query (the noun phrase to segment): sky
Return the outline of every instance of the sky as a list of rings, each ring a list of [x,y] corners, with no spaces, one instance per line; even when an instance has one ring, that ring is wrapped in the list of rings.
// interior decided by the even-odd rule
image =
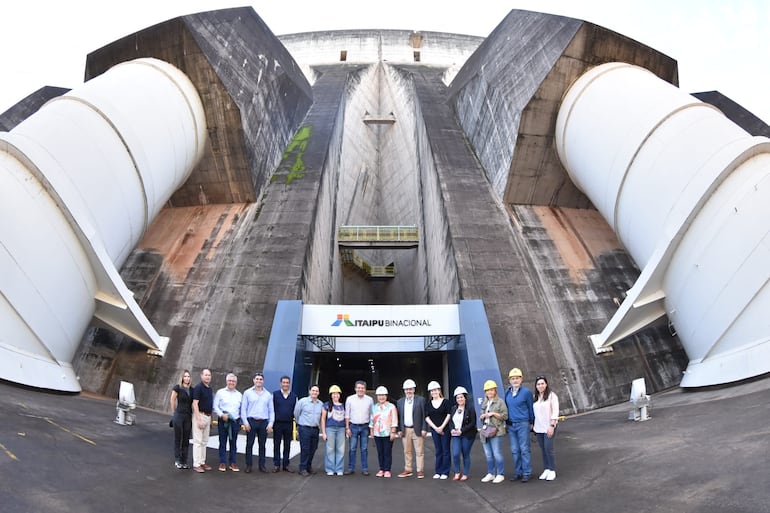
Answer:
[[[361,0],[322,0],[264,1],[186,0],[6,0],[0,13],[0,114],[34,91],[46,85],[73,88],[82,84],[87,54],[124,36],[177,16],[216,9],[251,5],[275,34],[342,29],[394,29],[435,31],[487,36],[512,9],[524,9],[568,16],[597,24],[636,40],[678,60],[680,86],[685,92],[719,91],[770,123],[770,14],[770,3],[765,0],[486,0],[383,0],[376,2]]]

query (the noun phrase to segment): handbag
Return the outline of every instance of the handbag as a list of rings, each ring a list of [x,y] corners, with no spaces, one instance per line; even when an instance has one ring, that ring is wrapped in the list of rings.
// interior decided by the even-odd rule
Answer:
[[[490,438],[495,437],[497,433],[497,427],[491,424],[484,424],[481,429],[480,434],[485,438]]]
[[[172,417],[169,422],[169,427],[174,427],[173,421],[173,417]]]
[[[485,423],[482,427],[480,431],[480,435],[485,438],[494,438],[497,434],[497,427],[489,422],[488,418]],[[490,411],[494,401],[489,401],[487,405],[486,411],[487,415]]]

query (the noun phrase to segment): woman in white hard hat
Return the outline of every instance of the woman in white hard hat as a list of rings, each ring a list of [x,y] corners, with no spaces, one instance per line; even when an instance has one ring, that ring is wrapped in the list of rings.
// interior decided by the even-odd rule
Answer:
[[[330,476],[335,475],[342,476],[344,469],[345,441],[345,407],[341,400],[341,388],[337,385],[332,385],[329,389],[330,398],[328,402],[324,403],[321,418],[321,436],[326,443],[325,458],[325,466],[326,474]]]
[[[502,448],[502,438],[505,434],[505,420],[508,416],[507,406],[497,393],[497,383],[493,380],[488,380],[484,383],[485,399],[481,407],[481,413],[479,417],[482,421],[482,427],[480,435],[487,462],[488,472],[480,481],[485,482],[501,483],[505,480],[504,475],[504,458]]]
[[[388,391],[386,387],[382,386],[378,386],[375,392],[377,399],[376,403],[372,407],[372,418],[370,426],[370,437],[374,439],[378,455],[379,470],[375,477],[391,477],[392,453],[393,442],[396,436],[398,425],[398,417],[396,407],[388,401]]]
[[[448,400],[443,397],[440,384],[435,381],[431,381],[427,388],[432,398],[426,403],[426,422],[431,430],[431,436],[433,440],[435,449],[435,473],[432,479],[447,479],[451,466],[451,435],[449,425],[451,414],[451,408]]]
[[[454,391],[455,403],[451,412],[451,443],[454,468],[454,481],[464,481],[468,479],[471,461],[470,456],[471,449],[476,437],[477,431],[476,423],[477,417],[473,403],[468,401],[468,392],[463,386],[457,386]],[[463,464],[461,468],[461,456]]]

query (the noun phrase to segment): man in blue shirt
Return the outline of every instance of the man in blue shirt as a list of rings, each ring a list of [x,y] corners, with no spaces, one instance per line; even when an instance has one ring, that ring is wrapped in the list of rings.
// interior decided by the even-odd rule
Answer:
[[[275,420],[273,397],[271,393],[264,389],[264,378],[262,372],[257,372],[253,380],[254,386],[244,392],[241,407],[241,417],[247,436],[245,455],[246,465],[245,472],[249,474],[252,470],[253,458],[253,446],[256,437],[258,440],[258,463],[260,472],[267,472],[266,466],[266,444],[267,434],[273,431],[274,418]]]
[[[508,418],[506,422],[508,426],[508,435],[515,471],[511,479],[513,481],[520,479],[523,484],[530,479],[532,471],[531,466],[530,433],[534,423],[533,395],[530,390],[522,385],[523,377],[522,371],[514,367],[508,374],[510,387],[505,391],[505,402],[508,409]]]
[[[299,464],[300,475],[305,476],[317,473],[312,467],[312,460],[317,448],[319,441],[320,423],[323,407],[321,402],[318,398],[319,392],[319,386],[313,385],[309,390],[309,396],[299,400],[295,406],[294,415],[297,421],[300,446],[300,466]]]

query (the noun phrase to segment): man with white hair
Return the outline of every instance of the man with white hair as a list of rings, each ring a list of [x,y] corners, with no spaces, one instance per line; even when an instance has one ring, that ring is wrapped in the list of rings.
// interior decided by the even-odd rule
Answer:
[[[236,445],[238,434],[240,430],[240,411],[242,395],[236,388],[237,384],[237,376],[230,372],[226,377],[226,386],[218,390],[213,400],[213,410],[218,419],[219,451],[219,471],[225,472],[227,468],[236,473],[240,470],[236,464],[236,458],[237,452]]]
[[[415,395],[416,383],[411,379],[406,379],[403,384],[404,397],[397,400],[398,422],[398,435],[403,441],[404,458],[405,462],[404,471],[398,474],[398,478],[413,477],[413,459],[416,459],[416,473],[418,479],[424,478],[424,438],[427,433],[425,406],[425,399],[421,396]]]

